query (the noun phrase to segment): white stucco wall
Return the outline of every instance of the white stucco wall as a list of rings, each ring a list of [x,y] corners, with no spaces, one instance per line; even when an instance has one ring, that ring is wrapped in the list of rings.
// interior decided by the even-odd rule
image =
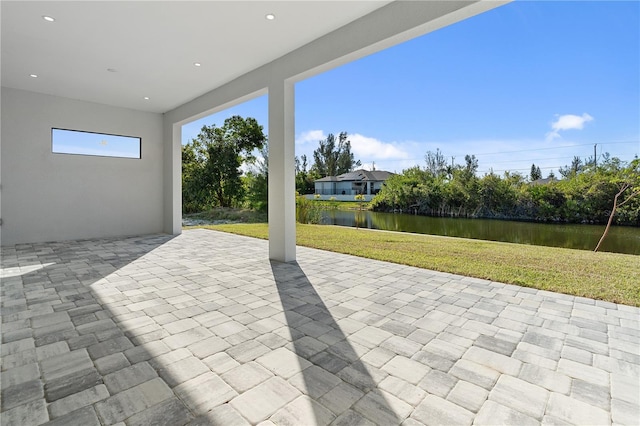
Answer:
[[[163,232],[163,148],[162,115],[136,111],[2,87],[1,96],[1,165],[0,212],[3,223],[0,229],[1,245],[21,243],[158,233]],[[142,159],[131,159],[61,154],[53,154],[51,144],[51,127],[138,137],[142,137]]]

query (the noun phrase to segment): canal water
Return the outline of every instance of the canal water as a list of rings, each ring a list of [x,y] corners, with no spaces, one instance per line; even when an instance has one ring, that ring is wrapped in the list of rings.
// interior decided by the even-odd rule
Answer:
[[[553,224],[481,219],[441,218],[403,214],[333,210],[323,211],[323,224],[355,227],[357,218],[359,227],[375,229],[417,233],[507,242],[588,250],[594,249],[604,230],[605,225],[561,224]],[[640,227],[612,227],[601,248],[604,251],[640,255]]]

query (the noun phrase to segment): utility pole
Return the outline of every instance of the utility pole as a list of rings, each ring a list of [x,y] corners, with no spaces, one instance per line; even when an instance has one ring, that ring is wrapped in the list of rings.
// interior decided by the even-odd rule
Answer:
[[[598,143],[594,144],[594,165],[596,169],[597,167],[597,161],[596,150],[597,144]]]

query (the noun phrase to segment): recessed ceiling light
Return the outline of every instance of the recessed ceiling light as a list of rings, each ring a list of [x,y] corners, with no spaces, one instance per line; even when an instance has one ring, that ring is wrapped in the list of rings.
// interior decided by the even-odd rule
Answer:
[[[268,20],[273,20],[275,19],[275,15],[270,13],[270,14],[265,15],[265,18]]]
[[[39,76],[35,74],[30,74],[30,77],[32,78],[36,78]]]
[[[54,22],[55,20],[56,19],[50,16],[45,16],[47,15],[41,17],[46,21],[50,22]]]
[[[150,98],[146,96],[144,98],[145,100],[149,100]]]
[[[194,66],[199,67],[201,66],[201,63],[197,62],[194,62]]]

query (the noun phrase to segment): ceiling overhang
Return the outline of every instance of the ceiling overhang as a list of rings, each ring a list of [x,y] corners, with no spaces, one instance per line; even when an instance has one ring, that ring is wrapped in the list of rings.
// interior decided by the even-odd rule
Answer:
[[[336,2],[308,1],[1,1],[2,86],[153,112],[165,112],[269,62],[388,3],[388,1],[358,1]],[[55,22],[46,21],[43,16],[52,16]],[[266,14],[274,14],[275,20],[266,19]]]
[[[212,98],[238,97],[264,89],[271,79],[302,79],[500,5],[505,1],[177,1],[170,2],[156,1],[5,1],[1,1],[2,86],[109,105],[158,113],[173,112],[180,120],[205,111]],[[45,21],[44,16],[56,18],[54,22]],[[266,19],[272,13],[276,19]]]

